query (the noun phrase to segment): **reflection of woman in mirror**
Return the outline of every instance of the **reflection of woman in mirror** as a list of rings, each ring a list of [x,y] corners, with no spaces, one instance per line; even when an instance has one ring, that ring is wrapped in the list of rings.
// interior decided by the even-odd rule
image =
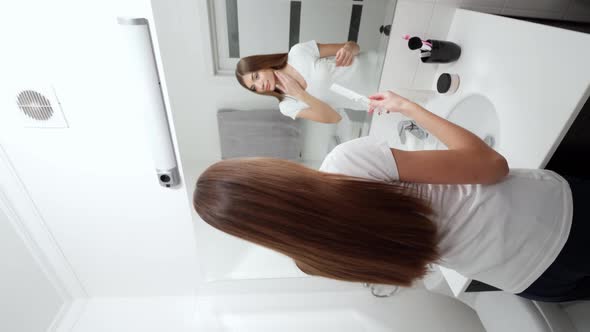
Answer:
[[[453,269],[473,279],[532,300],[557,302],[590,299],[590,262],[583,253],[589,253],[590,181],[562,176],[545,169],[509,169],[506,159],[474,134],[389,91],[372,95],[370,109],[381,108],[411,118],[446,145],[448,150],[407,151],[390,148],[386,141],[370,136],[355,139],[339,145],[326,157],[319,171],[290,161],[268,158],[253,158],[224,160],[213,165],[199,177],[194,195],[194,207],[203,220],[219,230],[288,255],[305,273],[347,281],[408,286],[426,275],[429,264],[434,263]]]
[[[292,118],[302,118],[325,123],[335,123],[340,121],[341,116],[335,109],[347,108],[358,109],[359,105],[333,92],[329,88],[333,82],[361,93],[367,94],[371,91],[362,91],[375,84],[376,78],[369,78],[376,67],[370,67],[370,55],[363,53],[359,55],[360,48],[357,43],[351,41],[341,44],[319,44],[312,40],[292,46],[289,53],[247,56],[243,58],[237,63],[236,76],[240,84],[246,88],[256,93],[276,97],[279,101],[279,109],[283,114]]]

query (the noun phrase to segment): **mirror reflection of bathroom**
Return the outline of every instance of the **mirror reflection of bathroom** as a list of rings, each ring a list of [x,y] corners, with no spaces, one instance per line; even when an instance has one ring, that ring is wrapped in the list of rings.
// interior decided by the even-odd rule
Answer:
[[[271,157],[287,159],[317,170],[336,145],[369,135],[388,142],[388,148],[403,150],[444,150],[448,147],[413,119],[396,112],[368,112],[365,98],[379,91],[392,90],[439,116],[470,131],[506,159],[511,168],[531,169],[546,168],[564,174],[587,175],[589,145],[590,5],[582,0],[92,0],[21,0],[0,2],[0,191],[0,331],[21,332],[52,331],[96,332],[109,331],[411,331],[525,331],[590,331],[587,302],[555,305],[526,300],[436,264],[425,265],[428,274],[410,287],[360,282],[348,282],[307,275],[289,257],[218,231],[202,220],[192,204],[196,180],[211,164],[239,157]],[[238,62],[252,55],[278,54],[279,67],[268,76],[244,72],[241,84],[235,75]],[[283,93],[283,100],[253,92],[253,88]]]
[[[268,94],[282,94],[281,102],[273,96],[248,96],[256,106],[224,107],[217,112],[221,157],[268,156],[298,161],[317,169],[325,156],[336,144],[369,134],[371,117],[367,112],[367,105],[338,94],[329,88],[334,83],[362,95],[367,95],[376,91],[378,86],[395,6],[396,0],[341,1],[327,0],[320,1],[217,0],[210,1],[209,12],[213,57],[216,74],[239,87],[236,76],[244,88]],[[271,72],[264,72],[268,65],[248,57],[272,54],[288,54],[272,63],[273,68],[283,68],[282,73],[304,89],[281,91],[281,79]],[[321,102],[311,106],[302,99],[313,98],[312,102]],[[293,96],[299,92],[306,93],[305,97]],[[241,57],[243,62],[236,68]]]
[[[396,0],[341,1],[337,0],[278,1],[272,0],[215,0],[208,2],[206,15],[209,38],[202,41],[209,50],[213,80],[225,92],[212,94],[216,97],[213,108],[199,111],[207,114],[208,139],[211,143],[205,151],[199,151],[200,158],[207,159],[203,167],[215,160],[241,157],[264,156],[292,160],[318,170],[326,155],[338,144],[360,137],[368,135],[373,117],[367,112],[368,106],[360,100],[353,100],[330,89],[333,83],[360,95],[367,96],[377,91],[384,62],[396,5]],[[304,277],[303,273],[288,259],[266,249],[228,237],[203,225],[198,225],[204,230],[196,236],[224,238],[224,251],[204,256],[213,259],[207,262],[209,278],[213,280],[289,277]],[[304,116],[305,103],[286,92],[287,98],[281,102],[273,96],[260,95],[248,90],[256,84],[257,72],[239,72],[244,77],[241,85],[236,78],[236,66],[240,60],[250,56],[287,53],[287,64],[297,72],[292,78],[301,77],[307,95],[320,101],[328,110],[312,110],[311,116]],[[263,90],[271,85],[281,86],[280,78],[264,76],[260,78]],[[341,49],[350,50],[349,59],[341,63],[338,53]],[[184,116],[185,110],[173,110],[175,115]]]

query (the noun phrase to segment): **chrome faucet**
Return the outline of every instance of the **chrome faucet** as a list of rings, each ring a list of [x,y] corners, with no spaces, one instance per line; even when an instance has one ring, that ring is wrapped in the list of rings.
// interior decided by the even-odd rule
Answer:
[[[415,121],[411,120],[405,120],[398,122],[398,133],[400,140],[401,144],[406,144],[406,130],[420,140],[425,140],[430,135],[426,131],[418,126]]]

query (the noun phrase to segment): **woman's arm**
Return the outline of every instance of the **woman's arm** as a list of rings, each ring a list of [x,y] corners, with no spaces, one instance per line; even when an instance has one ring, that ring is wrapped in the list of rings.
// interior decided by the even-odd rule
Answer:
[[[309,106],[308,108],[302,110],[297,113],[297,118],[302,118],[318,122],[327,123],[336,123],[341,120],[341,116],[331,107],[327,104],[306,92],[292,77],[279,71],[275,71],[275,75],[278,79],[277,88],[284,93],[294,97],[298,100],[303,102]]]
[[[406,151],[395,149],[391,149],[397,164],[400,180],[412,182],[456,184],[460,183],[467,184],[492,184],[502,179],[509,171],[505,158],[487,145],[478,137],[469,131],[430,112],[418,105],[389,91],[371,96],[371,108],[382,107],[390,111],[396,111],[415,120],[418,124],[443,142],[449,150]]]
[[[352,41],[349,41],[345,43],[333,44],[318,44],[317,43],[320,55],[320,58],[331,56],[336,56],[336,66],[349,66],[352,62],[354,57],[360,52],[360,48],[358,44]]]
[[[341,119],[340,114],[335,111],[332,107],[304,91],[302,93],[295,97],[299,100],[305,103],[311,107],[302,110],[298,112],[296,118],[301,118],[324,123],[338,123]]]

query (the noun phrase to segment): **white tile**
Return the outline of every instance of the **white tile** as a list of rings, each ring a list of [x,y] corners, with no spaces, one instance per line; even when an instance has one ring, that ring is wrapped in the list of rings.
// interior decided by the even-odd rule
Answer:
[[[586,0],[571,0],[570,5],[565,13],[563,19],[584,22],[590,22],[590,1]]]
[[[461,5],[461,7],[467,6],[466,7],[472,6],[476,7],[497,8],[502,8],[507,0],[462,0]]]
[[[563,13],[567,8],[570,0],[508,0],[503,8],[510,9],[520,10],[539,11],[545,11],[558,12]]]
[[[561,12],[545,11],[523,10],[514,9],[508,8],[504,8],[502,11],[502,15],[521,17],[539,18],[544,19],[559,19],[563,16]]]

